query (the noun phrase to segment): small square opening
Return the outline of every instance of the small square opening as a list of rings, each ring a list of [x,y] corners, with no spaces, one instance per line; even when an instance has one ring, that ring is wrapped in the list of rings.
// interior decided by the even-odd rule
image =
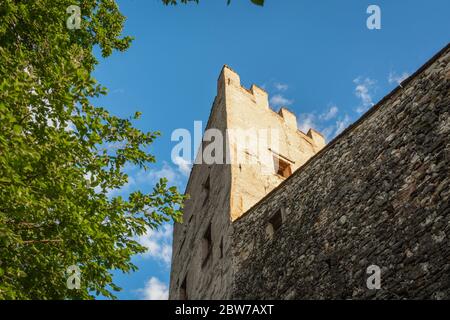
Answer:
[[[281,210],[279,210],[270,218],[269,222],[272,226],[274,232],[278,231],[281,227],[283,222],[282,219],[282,217]]]
[[[289,177],[292,173],[291,169],[291,165],[286,161],[274,156],[274,162],[275,172],[279,175],[285,178]]]
[[[273,239],[273,238],[277,231],[281,228],[283,221],[283,219],[281,209],[279,209],[269,220],[266,228],[266,232],[269,239]]]

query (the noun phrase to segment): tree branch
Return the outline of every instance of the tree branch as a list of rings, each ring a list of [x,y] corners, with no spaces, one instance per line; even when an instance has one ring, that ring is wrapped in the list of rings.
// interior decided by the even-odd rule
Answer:
[[[22,244],[26,244],[41,243],[50,243],[61,242],[64,240],[60,239],[47,239],[43,240],[30,240],[22,241]]]

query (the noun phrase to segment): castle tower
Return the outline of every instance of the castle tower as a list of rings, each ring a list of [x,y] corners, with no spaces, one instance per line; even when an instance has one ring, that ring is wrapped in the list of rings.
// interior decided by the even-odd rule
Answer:
[[[268,93],[253,84],[249,90],[241,86],[239,75],[227,66],[224,66],[218,80],[217,92],[205,131],[201,148],[191,172],[186,189],[191,198],[185,202],[183,223],[174,225],[173,250],[169,299],[228,299],[230,295],[233,272],[231,249],[231,239],[232,223],[283,181],[310,158],[325,146],[325,140],[321,134],[311,129],[306,134],[298,130],[296,116],[284,107],[277,114],[269,106]]]

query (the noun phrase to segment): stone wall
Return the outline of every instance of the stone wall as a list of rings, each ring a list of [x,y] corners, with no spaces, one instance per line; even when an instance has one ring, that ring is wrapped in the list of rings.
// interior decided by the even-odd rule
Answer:
[[[450,119],[450,50],[448,46],[372,109],[356,123],[345,131],[282,184],[233,223],[233,268],[234,274],[232,299],[351,299],[411,298],[450,299]],[[371,264],[381,267],[381,290],[369,290],[366,285],[367,269]],[[272,235],[269,225],[270,218],[280,209],[283,221],[281,228]]]
[[[230,224],[229,214],[230,210],[231,166],[226,164],[197,164],[192,168],[185,193],[191,197],[185,203],[183,219],[183,223],[175,223],[174,227],[171,272],[170,280],[169,299],[201,299],[225,297],[230,294],[231,278],[231,259],[223,259],[228,251],[230,238],[228,232]],[[224,101],[224,89],[222,84],[213,105],[206,129],[214,128],[225,134],[227,117]],[[210,229],[212,247],[209,256],[205,258],[204,236],[209,227]],[[183,282],[185,287],[182,291]]]
[[[217,146],[217,151],[222,148],[223,158],[218,155],[219,161],[210,163],[204,158],[205,162],[194,165],[185,192],[191,196],[185,204],[182,224],[176,222],[174,230],[172,262],[169,299],[209,299],[230,298],[232,281],[231,222],[237,218],[286,179],[276,173],[274,163],[274,156],[285,159],[294,170],[298,168],[325,146],[324,137],[311,129],[307,134],[297,130],[296,116],[283,107],[278,114],[270,109],[268,95],[265,91],[254,85],[247,89],[241,86],[239,75],[225,65],[218,79],[217,95],[215,99],[206,129],[215,131],[205,131],[203,156],[212,147]],[[257,136],[270,130],[277,133],[268,142],[265,135]],[[212,132],[220,133],[220,137],[212,136]],[[244,140],[252,142],[247,145]],[[254,142],[257,150],[252,147]],[[222,154],[216,151],[215,155]]]
[[[325,140],[321,134],[311,130],[305,133],[297,129],[296,115],[282,107],[278,113],[273,111],[269,106],[269,98],[267,92],[253,84],[250,89],[244,88],[241,84],[239,75],[228,67],[224,66],[219,82],[225,82],[227,121],[229,141],[232,183],[230,196],[231,208],[230,216],[233,222],[277,186],[286,179],[277,174],[274,167],[274,157],[286,161],[294,171],[303,165],[313,156],[325,146]]]

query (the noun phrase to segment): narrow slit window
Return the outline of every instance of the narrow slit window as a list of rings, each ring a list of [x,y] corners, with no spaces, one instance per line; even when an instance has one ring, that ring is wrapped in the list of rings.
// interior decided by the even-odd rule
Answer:
[[[182,242],[179,248],[178,252],[179,254],[182,250],[184,246],[186,239],[186,234],[185,234]]]
[[[186,276],[183,281],[180,287],[180,300],[188,300],[187,289],[187,276]]]
[[[202,243],[203,249],[203,260],[202,267],[205,266],[211,255],[212,251],[212,241],[211,228],[211,224],[210,224],[207,229],[203,237]]]
[[[205,198],[203,202],[203,206],[205,205],[209,198],[210,190],[210,176],[208,176],[204,184],[203,183],[203,187],[206,193]]]
[[[274,162],[275,172],[279,175],[285,178],[289,177],[292,173],[291,166],[288,162],[281,159],[277,157],[274,157]]]

